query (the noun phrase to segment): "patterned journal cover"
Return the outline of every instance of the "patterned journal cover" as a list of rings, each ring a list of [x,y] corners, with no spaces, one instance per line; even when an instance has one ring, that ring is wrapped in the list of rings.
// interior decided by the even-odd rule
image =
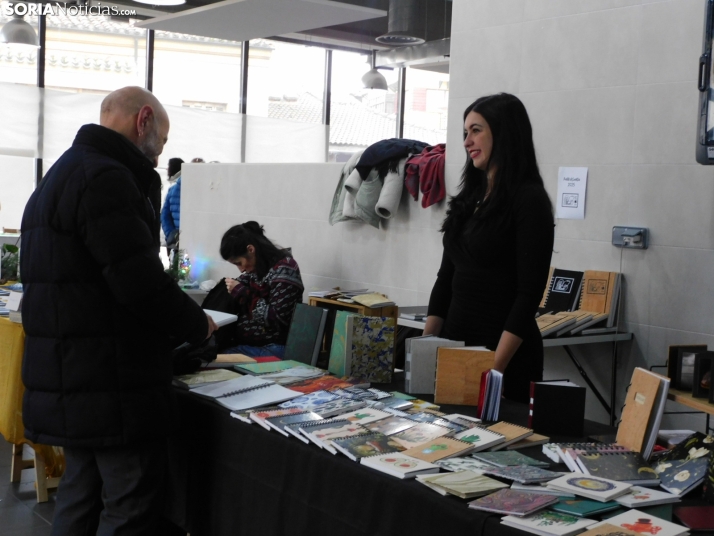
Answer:
[[[626,494],[614,499],[620,504],[629,508],[634,508],[680,502],[679,496],[669,493],[653,489],[637,486],[633,486]]]
[[[708,463],[708,454],[700,457],[691,457],[680,460],[659,461],[653,468],[658,475],[660,480],[660,486],[667,491],[673,494],[681,496],[687,493],[704,481],[706,475]],[[697,454],[696,449],[694,449],[693,455]]]
[[[292,360],[282,360],[284,361],[279,361],[263,363],[252,363],[236,365],[234,367],[238,372],[253,375],[259,375],[273,373],[283,371],[295,367],[300,367],[305,366],[303,363]]]
[[[420,445],[435,438],[444,436],[449,434],[451,430],[429,423],[420,423],[415,426],[392,436],[395,440],[406,449]]]
[[[416,425],[417,423],[407,418],[397,416],[393,416],[375,422],[366,424],[365,427],[374,432],[379,432],[389,436],[403,431]]]
[[[479,474],[483,474],[485,470],[494,467],[491,465],[467,456],[465,457],[456,457],[440,460],[435,463],[440,467],[448,471],[462,471],[466,470]]]
[[[439,460],[461,455],[468,451],[472,448],[470,444],[447,437],[439,437],[439,438],[429,441],[416,447],[413,447],[405,451],[405,454],[425,461],[433,463]]]
[[[466,499],[479,497],[507,487],[507,485],[489,477],[472,472],[472,471],[466,470],[455,472],[423,477],[418,478],[420,482],[433,488],[439,488],[447,493]]]
[[[523,465],[529,465],[539,467],[547,467],[550,465],[546,462],[542,462],[516,451],[498,451],[496,452],[481,452],[473,454],[473,457],[499,467]]]
[[[278,405],[282,408],[299,408],[305,410],[309,410],[319,405],[339,399],[340,397],[337,395],[325,390],[319,390],[312,393],[306,394]]]
[[[420,412],[411,415],[409,418],[417,422],[423,422],[435,424],[448,428],[455,434],[462,432],[471,428],[438,416],[427,412]]]
[[[474,446],[474,451],[478,452],[489,448],[505,441],[505,436],[480,427],[475,427],[456,434],[455,433],[454,438],[470,443]]]
[[[312,412],[305,412],[301,413],[297,413],[288,415],[268,417],[265,421],[271,427],[287,436],[288,434],[285,428],[288,425],[292,425],[323,420],[321,416]]]
[[[593,525],[585,532],[582,533],[578,536],[639,536],[639,533],[604,522]]]
[[[364,382],[351,378],[344,377],[340,378],[337,377],[324,375],[319,377],[307,379],[290,385],[290,389],[307,394],[319,390],[331,390],[340,387],[348,387],[358,385],[364,385]]]
[[[350,412],[353,412],[359,409],[366,407],[366,403],[362,401],[349,400],[341,398],[311,408],[311,410],[325,418]]]
[[[390,413],[377,409],[365,407],[357,410],[341,414],[340,418],[351,422],[358,423],[363,425],[384,419],[393,416]]]
[[[335,439],[331,441],[335,448],[350,458],[356,461],[364,457],[399,452],[405,449],[389,437],[379,433],[368,433],[345,438]]]
[[[501,523],[507,526],[513,527],[524,531],[545,536],[571,536],[596,523],[596,521],[553,511],[545,510],[525,517],[507,516],[502,519]]]
[[[551,495],[544,495],[532,493],[521,492],[510,489],[503,489],[469,503],[470,508],[509,515],[524,516],[558,502],[559,498]]]
[[[612,453],[604,453],[590,450],[578,451],[577,462],[585,474],[591,475],[634,484],[638,483],[659,484],[658,474],[645,462],[639,454],[634,452]]]
[[[379,454],[361,458],[360,463],[366,466],[403,479],[412,478],[420,474],[436,473],[440,469],[436,465],[398,453],[394,454]]]
[[[526,484],[531,483],[537,483],[549,481],[559,477],[561,474],[546,470],[539,467],[535,467],[527,465],[521,465],[517,466],[493,467],[485,471],[485,473],[500,478],[515,481]]]
[[[662,536],[679,536],[689,531],[687,528],[651,515],[636,509],[632,509],[621,514],[607,519],[606,523],[642,534]]]
[[[347,369],[347,353],[346,349],[347,333],[347,321],[350,316],[355,316],[355,313],[347,311],[336,311],[328,367],[329,372],[337,376],[344,376],[348,374]]]
[[[609,501],[625,493],[632,487],[631,485],[597,477],[588,476],[578,473],[569,473],[559,478],[549,482],[547,486],[571,492],[577,495],[603,502]]]
[[[352,330],[348,334],[347,345],[351,344],[351,357],[349,348],[345,348],[349,364],[347,368],[347,374],[357,378],[376,383],[391,383],[394,366],[394,350],[395,318],[385,317],[352,316],[347,319],[348,330],[352,325]]]
[[[265,421],[266,418],[301,413],[304,411],[298,408],[279,408],[269,409],[266,408],[250,412],[249,416],[251,420],[259,424],[268,430],[270,428]]]

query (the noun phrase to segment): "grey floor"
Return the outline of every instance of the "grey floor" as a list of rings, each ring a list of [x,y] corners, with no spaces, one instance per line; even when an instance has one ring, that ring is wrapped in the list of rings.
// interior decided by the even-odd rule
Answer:
[[[10,483],[12,445],[5,441],[0,435],[0,536],[49,536],[54,511],[56,491],[49,492],[49,502],[38,504],[36,498],[34,469],[27,469],[22,471],[21,483]],[[31,458],[31,450],[26,449],[25,458]]]

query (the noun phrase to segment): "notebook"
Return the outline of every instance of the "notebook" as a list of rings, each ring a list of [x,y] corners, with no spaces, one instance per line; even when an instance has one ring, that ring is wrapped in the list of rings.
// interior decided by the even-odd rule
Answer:
[[[405,454],[425,461],[433,463],[439,460],[457,456],[462,456],[471,451],[472,446],[468,443],[447,437],[440,437],[417,446],[406,450]]]
[[[636,509],[632,509],[621,514],[607,519],[605,523],[633,531],[642,534],[650,534],[660,536],[679,536],[689,532],[686,527],[664,520]]]
[[[328,310],[302,303],[298,303],[293,314],[285,345],[285,352],[284,356],[286,360],[293,360],[315,366],[322,346],[323,339]]]
[[[236,411],[278,403],[300,396],[300,393],[291,390],[267,380],[252,376],[245,376],[231,380],[211,384],[189,391],[198,395],[213,399],[220,404],[232,410]]]
[[[491,512],[517,516],[524,516],[535,512],[559,501],[557,496],[541,494],[521,492],[506,488],[471,502],[468,504],[469,508]]]
[[[519,482],[525,484],[531,484],[550,481],[561,476],[561,473],[557,473],[538,467],[526,465],[519,465],[517,466],[493,467],[484,471],[484,473],[499,478]]]
[[[215,323],[219,328],[237,321],[239,317],[236,315],[208,309],[204,309],[205,313],[212,318]]]
[[[628,484],[618,482],[606,479],[593,477],[577,473],[571,473],[563,476],[548,483],[548,487],[571,492],[581,496],[602,502],[606,502],[614,499],[626,493],[632,486]]]
[[[533,430],[517,425],[503,421],[500,422],[488,427],[487,430],[498,433],[505,436],[505,441],[498,444],[492,447],[491,450],[500,450],[513,443],[515,443],[533,434]]]
[[[527,532],[544,536],[570,536],[579,533],[588,527],[596,523],[596,521],[549,510],[545,510],[525,517],[519,517],[511,515],[502,518],[501,523],[508,526]]]
[[[354,461],[358,461],[364,457],[399,452],[405,449],[390,437],[380,433],[374,433],[362,434],[349,437],[340,438],[331,440],[334,448]]]
[[[399,478],[404,479],[412,478],[418,475],[439,472],[439,467],[431,463],[408,456],[401,453],[396,454],[379,454],[360,458],[360,464]]]
[[[417,480],[443,495],[451,494],[466,499],[483,496],[508,486],[494,479],[466,470],[436,475],[421,476]]]

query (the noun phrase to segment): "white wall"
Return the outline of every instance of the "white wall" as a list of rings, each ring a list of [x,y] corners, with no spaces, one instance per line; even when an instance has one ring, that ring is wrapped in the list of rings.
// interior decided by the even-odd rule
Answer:
[[[264,225],[267,236],[283,247],[292,247],[293,254],[300,267],[306,289],[305,302],[309,290],[330,288],[337,286],[344,288],[369,288],[386,294],[402,306],[427,304],[441,258],[441,236],[437,231],[444,213],[440,208],[424,209],[404,193],[397,216],[382,229],[375,229],[365,224],[348,222],[330,226],[327,221],[332,199],[343,164],[326,164],[229,164],[187,165],[182,173],[181,247],[186,249],[192,261],[192,271],[199,280],[238,276],[237,269],[221,259],[218,251],[222,235],[230,226],[253,219]]]
[[[447,160],[449,185],[453,190],[464,157],[460,147],[462,110],[478,96],[503,91],[516,94],[524,101],[531,118],[542,173],[552,198],[556,191],[558,166],[589,166],[586,219],[558,221],[553,265],[565,268],[622,271],[625,277],[624,314],[627,328],[635,334],[634,342],[620,347],[618,411],[633,367],[665,364],[667,345],[698,342],[714,345],[714,230],[711,207],[714,196],[714,169],[696,164],[694,156],[698,93],[696,83],[704,19],[705,0],[454,0],[451,52],[450,113]],[[609,244],[612,225],[637,225],[651,228],[650,248],[645,251],[621,251]],[[609,359],[607,346],[579,354],[586,369],[609,392]],[[546,360],[546,376],[580,377],[563,353],[549,351]],[[664,428],[704,427],[704,417],[680,418],[666,417]],[[588,397],[588,416],[602,420],[604,413],[596,401]],[[672,403],[668,410],[686,410]]]

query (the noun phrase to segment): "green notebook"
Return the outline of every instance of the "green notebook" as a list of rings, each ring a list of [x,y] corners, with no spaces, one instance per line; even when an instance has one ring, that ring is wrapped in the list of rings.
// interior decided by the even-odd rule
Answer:
[[[343,377],[347,375],[346,371],[347,363],[346,347],[348,318],[357,314],[349,311],[336,311],[334,327],[328,367],[328,371],[338,377]]]
[[[253,375],[260,375],[283,371],[295,367],[305,367],[306,365],[298,361],[290,360],[285,360],[281,361],[276,361],[261,363],[245,363],[247,364],[234,365],[235,370],[241,373]]]
[[[586,517],[618,509],[621,505],[615,501],[602,502],[586,499],[575,498],[573,499],[562,499],[557,503],[551,506],[550,509],[559,512],[582,517]]]

